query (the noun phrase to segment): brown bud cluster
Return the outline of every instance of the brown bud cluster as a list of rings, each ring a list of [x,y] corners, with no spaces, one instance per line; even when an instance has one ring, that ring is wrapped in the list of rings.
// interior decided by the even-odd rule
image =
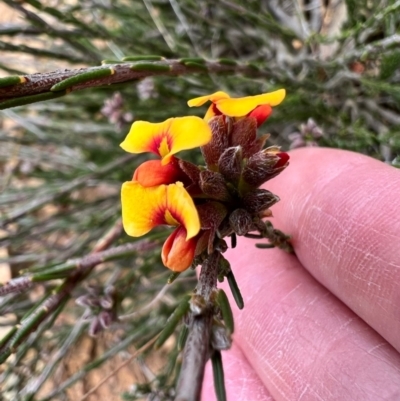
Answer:
[[[257,136],[257,120],[253,117],[244,117],[236,121],[224,115],[219,115],[212,118],[209,122],[212,132],[212,140],[201,148],[206,164],[206,168],[198,167],[188,162],[180,160],[179,165],[182,171],[188,176],[190,183],[187,187],[188,191],[195,200],[199,214],[202,229],[198,236],[196,252],[196,258],[204,252],[210,253],[218,247],[220,243],[219,238],[235,234],[241,236],[258,229],[254,222],[272,215],[270,207],[279,201],[279,197],[267,190],[258,188],[263,184],[283,171],[288,165],[289,156],[275,146],[262,149],[269,135]]]

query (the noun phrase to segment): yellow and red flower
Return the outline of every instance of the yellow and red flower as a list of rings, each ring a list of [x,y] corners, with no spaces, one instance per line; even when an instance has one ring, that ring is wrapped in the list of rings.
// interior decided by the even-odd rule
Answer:
[[[168,225],[178,227],[167,240],[164,246],[162,255],[164,264],[173,271],[182,271],[187,269],[190,265],[193,259],[196,246],[196,242],[192,240],[200,232],[200,221],[198,213],[193,200],[180,182],[174,184],[149,187],[145,187],[136,181],[132,181],[123,183],[121,192],[122,208],[122,218],[124,229],[128,235],[136,237],[141,236],[147,233],[153,228],[160,225]],[[177,255],[184,254],[188,254],[186,258]]]
[[[153,228],[160,225],[167,225],[177,227],[165,242],[162,252],[162,258],[164,265],[174,271],[180,272],[186,270],[192,262],[195,255],[197,241],[196,237],[200,230],[200,218],[193,200],[181,182],[188,178],[180,168],[178,161],[173,155],[181,150],[188,149],[203,145],[211,139],[211,131],[206,122],[198,117],[170,118],[164,122],[155,124],[143,121],[138,121],[134,123],[127,137],[120,147],[131,153],[151,152],[157,154],[162,159],[146,161],[137,168],[131,181],[123,183],[121,192],[122,218],[124,229],[128,235],[137,237],[146,234]]]
[[[160,158],[142,163],[135,171],[132,180],[123,184],[121,192],[123,226],[127,234],[135,237],[144,235],[158,225],[168,225],[176,228],[165,241],[162,251],[162,260],[165,266],[175,272],[182,272],[192,264],[195,257],[207,252],[211,254],[214,250],[217,232],[222,228],[229,235],[229,229],[241,236],[253,228],[253,215],[258,217],[268,215],[270,206],[279,199],[267,191],[258,188],[262,183],[280,173],[288,164],[288,155],[275,147],[262,150],[267,136],[257,137],[257,128],[271,113],[273,107],[281,103],[286,95],[284,89],[269,93],[241,98],[232,98],[222,91],[188,101],[190,107],[202,105],[208,101],[213,102],[203,119],[193,116],[169,119],[160,123],[136,121],[120,147],[131,153],[152,152]],[[205,168],[200,168],[174,156],[178,151],[200,147],[206,163]],[[228,124],[227,116],[233,119],[233,124]],[[238,209],[246,211],[240,214]]]
[[[232,98],[227,94],[225,92],[219,91],[212,94],[195,98],[188,101],[189,107],[199,107],[211,100],[212,104],[208,109],[204,118],[207,121],[214,116],[222,114],[231,117],[239,118],[245,116],[256,117],[258,127],[268,118],[272,111],[272,107],[279,105],[284,100],[286,93],[286,92],[283,88],[273,92],[258,95],[239,98]]]
[[[210,141],[211,137],[211,131],[207,124],[201,119],[195,116],[188,116],[186,117],[172,118],[160,123],[152,123],[145,121],[138,121],[134,122],[126,138],[120,145],[126,152],[135,153],[151,152],[161,157],[161,163],[164,165],[168,163],[173,155],[180,151],[195,148],[203,145]]]

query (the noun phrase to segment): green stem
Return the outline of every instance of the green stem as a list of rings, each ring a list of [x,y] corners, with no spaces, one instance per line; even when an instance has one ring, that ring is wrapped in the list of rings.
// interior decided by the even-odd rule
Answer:
[[[31,97],[35,95],[52,93],[52,88],[60,88],[67,89],[67,93],[78,90],[134,81],[151,76],[179,76],[197,73],[222,74],[240,74],[253,78],[257,77],[272,78],[282,81],[279,72],[268,68],[260,69],[245,63],[239,63],[234,60],[225,59],[210,61],[202,59],[194,61],[187,59],[153,61],[149,60],[144,61],[122,61],[117,64],[110,64],[106,66],[83,68],[76,70],[66,70],[32,74],[24,76],[26,82],[1,87],[8,83],[0,79],[0,110],[18,105],[10,102],[19,99],[22,104],[34,103],[38,100],[45,100]],[[114,72],[112,74],[106,73],[110,71]]]

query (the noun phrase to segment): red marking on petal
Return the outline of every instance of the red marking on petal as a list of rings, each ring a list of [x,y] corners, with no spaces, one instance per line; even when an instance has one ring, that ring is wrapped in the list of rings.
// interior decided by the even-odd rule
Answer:
[[[160,133],[152,138],[152,142],[150,146],[151,151],[156,154],[162,157],[160,154],[159,148],[164,136],[163,133]]]
[[[165,209],[161,208],[163,207],[158,207],[160,208],[155,209],[152,216],[151,217],[152,221],[154,221],[155,225],[168,225],[168,224],[165,219]]]
[[[212,103],[212,110],[214,114],[214,116],[222,115],[222,112],[218,109],[216,104],[214,103]]]
[[[170,204],[168,209],[172,217],[182,226],[184,226],[184,221],[182,215],[182,211],[176,208],[176,206]]]
[[[248,114],[249,117],[253,117],[256,118],[257,122],[257,127],[258,127],[263,124],[270,115],[271,115],[272,111],[272,107],[267,104],[262,105],[258,106]]]

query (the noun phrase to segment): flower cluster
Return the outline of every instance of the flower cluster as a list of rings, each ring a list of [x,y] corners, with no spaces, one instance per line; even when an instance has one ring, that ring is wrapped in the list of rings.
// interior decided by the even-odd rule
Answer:
[[[257,129],[270,115],[273,107],[281,103],[286,95],[283,89],[274,92],[241,98],[230,98],[228,94],[221,92],[193,99],[188,102],[189,107],[199,107],[210,100],[211,104],[203,120],[194,116],[172,118],[160,123],[136,121],[121,146],[125,151],[133,153],[151,152],[157,155],[157,159],[144,162],[135,170],[132,180],[122,184],[122,216],[124,228],[129,236],[142,236],[158,225],[167,225],[176,227],[164,244],[162,251],[162,260],[165,266],[176,272],[181,272],[213,252],[221,243],[220,239],[233,235],[243,235],[255,230],[260,219],[272,215],[269,208],[279,200],[277,196],[259,187],[287,167],[289,156],[275,146],[263,149],[269,135],[257,136]],[[200,147],[205,161],[205,166],[197,166],[175,156],[178,151]]]

